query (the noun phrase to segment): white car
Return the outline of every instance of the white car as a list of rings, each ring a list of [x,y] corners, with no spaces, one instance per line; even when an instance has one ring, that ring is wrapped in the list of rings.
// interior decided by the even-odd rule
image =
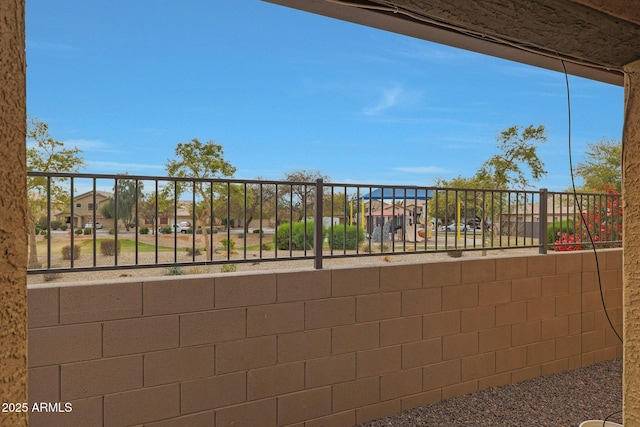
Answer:
[[[172,227],[175,233],[179,233],[186,234],[191,228],[191,227],[190,223],[186,222],[182,222],[178,224],[172,224]]]
[[[86,229],[102,229],[103,227],[101,223],[97,222],[95,224],[95,227],[93,223],[86,223],[84,227]]]

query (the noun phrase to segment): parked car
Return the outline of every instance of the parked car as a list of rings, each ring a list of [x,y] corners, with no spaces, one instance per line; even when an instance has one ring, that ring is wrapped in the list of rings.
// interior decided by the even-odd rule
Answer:
[[[97,222],[96,221],[95,225],[92,223],[86,223],[84,227],[86,229],[102,229],[103,227],[101,223]]]
[[[180,233],[184,234],[188,233],[191,228],[190,223],[186,222],[182,222],[178,224],[172,224],[172,227],[175,233]]]
[[[456,223],[451,223],[450,225],[444,226],[441,227],[441,231],[456,231],[457,229],[458,224]],[[468,227],[464,224],[460,224],[460,231],[466,231],[464,230]]]

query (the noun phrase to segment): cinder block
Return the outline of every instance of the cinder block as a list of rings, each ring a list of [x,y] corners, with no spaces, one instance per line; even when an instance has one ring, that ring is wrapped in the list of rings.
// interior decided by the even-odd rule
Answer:
[[[551,255],[532,255],[527,258],[527,277],[540,277],[545,276],[552,275],[556,274],[556,258],[555,254]]]
[[[420,314],[435,313],[441,311],[442,299],[442,292],[440,287],[432,288],[402,291],[402,316],[411,316]]]
[[[600,293],[599,291],[594,291],[590,292],[586,292],[582,294],[582,313],[588,312],[592,312],[598,311],[602,309],[602,305]]]
[[[146,423],[144,427],[172,427],[195,426],[215,426],[215,411],[208,411],[195,414],[182,416],[168,420],[160,421],[158,422]]]
[[[251,307],[247,308],[247,336],[249,337],[269,335],[300,331],[304,329],[304,302],[293,302],[291,303],[275,304]]]
[[[215,371],[215,356],[213,344],[206,346],[181,348],[163,351],[148,353],[144,355],[144,383],[145,387],[176,382],[205,377],[214,375]]]
[[[400,345],[393,347],[386,347],[372,350],[357,352],[357,377],[360,378],[381,375],[379,374],[397,371],[401,369],[402,354]]]
[[[421,406],[425,406],[433,404],[441,401],[441,389],[437,389],[426,392],[415,394],[411,396],[407,397],[401,399],[401,410],[405,411],[416,408]]]
[[[190,381],[186,381],[181,384],[181,403],[182,413],[191,413],[233,405],[245,402],[247,393],[246,386],[246,372],[232,373],[234,374],[220,375]]]
[[[60,322],[64,324],[139,317],[142,315],[142,283],[111,283],[107,285],[72,286],[60,288]]]
[[[538,365],[532,366],[516,370],[511,374],[512,378],[512,383],[516,383],[520,382],[539,377],[541,376],[541,367]]]
[[[287,425],[324,416],[331,414],[331,406],[332,402],[331,393],[331,387],[324,387],[311,390],[307,390],[278,397],[278,425]]]
[[[401,407],[400,398],[362,407],[356,409],[356,421],[358,424],[365,423],[369,421],[399,412]]]
[[[215,308],[232,308],[275,303],[277,296],[276,273],[271,274],[259,274],[239,275],[220,277],[215,277]]]
[[[562,275],[546,276],[541,278],[541,296],[543,297],[566,295],[569,293],[569,274],[564,274]]]
[[[423,389],[424,391],[437,389],[460,382],[461,378],[461,365],[460,358],[448,361],[430,365],[423,368]]]
[[[509,257],[495,258],[496,280],[505,280],[518,279],[527,277],[527,257],[516,256],[518,257]]]
[[[569,332],[568,330],[569,335],[580,334],[582,331],[582,315],[579,313],[575,314],[573,314],[569,315]]]
[[[31,411],[29,414],[29,427],[66,427],[70,426],[99,427],[103,426],[103,397],[95,397],[93,398],[77,400],[69,402],[72,408],[70,412],[51,413],[45,412],[37,412]],[[30,395],[30,401],[34,401]],[[50,402],[46,400],[43,402]]]
[[[374,293],[378,293],[380,289],[380,267],[365,267],[361,268],[332,269],[332,296],[337,297],[358,295]]]
[[[605,331],[601,329],[593,331],[589,332],[582,333],[582,352],[587,353],[599,350],[605,347]]]
[[[408,369],[416,367],[420,367],[440,362],[442,361],[442,338],[436,338],[434,339],[426,340],[405,344],[402,345],[402,369]]]
[[[214,309],[214,297],[213,278],[200,277],[193,279],[171,279],[143,282],[143,312],[145,316],[152,316],[166,314],[181,313],[210,310]]]
[[[556,297],[555,302],[556,302],[555,315],[558,316],[564,316],[572,314],[576,314],[581,312],[581,294],[570,294]]]
[[[569,294],[577,294],[581,292],[582,290],[582,273],[572,273],[568,274],[568,282],[569,280],[568,290]]]
[[[361,407],[379,402],[379,377],[369,377],[362,379],[336,384],[332,386],[332,410],[338,412]]]
[[[515,347],[495,351],[496,365],[496,373],[508,372],[518,370],[527,366],[527,351],[525,345],[520,347]]]
[[[460,358],[477,354],[479,349],[478,342],[478,332],[469,332],[467,333],[462,333],[443,337],[443,360],[459,359]]]
[[[89,323],[87,324],[71,325],[30,329],[28,336],[28,359],[30,368],[42,366],[96,359],[102,357],[102,325],[98,323]]]
[[[216,427],[254,427],[258,426],[265,427],[275,427],[277,424],[277,405],[275,397],[268,399],[240,404],[235,406],[227,407],[218,410],[216,414]]]
[[[499,281],[481,283],[479,285],[479,305],[482,306],[503,304],[511,302],[511,281],[507,280]]]
[[[455,310],[457,309],[470,308],[478,306],[478,284],[466,284],[464,285],[447,286],[442,289],[442,307],[443,311]]]
[[[315,330],[278,335],[277,339],[278,349],[278,363],[284,363],[330,356],[331,354],[331,329],[320,329]]]
[[[60,396],[60,367],[58,365],[39,368],[30,368],[28,371],[28,384],[29,398],[30,402],[57,402],[61,401]]]
[[[490,376],[496,373],[495,366],[495,352],[490,352],[461,359],[461,369],[462,381],[469,381]]]
[[[190,346],[242,339],[246,334],[246,308],[236,308],[238,309],[217,310],[198,313],[193,313],[180,315],[180,346]]]
[[[557,274],[580,272],[582,268],[582,253],[575,253],[565,252],[557,254],[556,269]]]
[[[276,364],[277,354],[277,345],[275,336],[265,336],[267,337],[251,338],[242,340],[225,342],[216,345],[216,373],[221,374],[258,368]]]
[[[312,271],[289,272],[276,274],[277,288],[277,301],[281,302],[306,301],[316,299],[322,299],[331,297],[331,270],[316,270]]]
[[[526,301],[521,301],[517,302],[513,302],[508,304],[496,305],[496,326],[512,325],[525,322],[527,313],[526,308]]]
[[[306,422],[304,427],[353,427],[356,423],[356,417],[355,410],[349,410],[347,411],[341,412],[312,420]]]
[[[512,328],[512,346],[516,347],[519,346],[529,344],[540,341],[541,337],[541,321],[537,320],[535,321],[513,325]]]
[[[511,373],[501,373],[478,379],[478,386],[479,390],[483,390],[489,388],[502,386],[511,384]]]
[[[604,270],[606,271],[601,271],[600,275],[602,286],[602,288],[606,290],[611,289],[621,288],[621,281],[619,278],[619,270]]]
[[[544,298],[532,300],[527,301],[527,321],[531,321],[551,318],[555,316],[555,297],[547,297],[549,298]]]
[[[61,365],[61,400],[67,401],[131,390],[143,387],[143,368],[142,355],[119,357],[102,359],[84,362]]]
[[[356,378],[356,357],[355,353],[349,353],[340,355],[323,358],[308,360],[306,363],[306,369],[305,374],[306,382],[305,386],[309,389],[353,380]]]
[[[413,317],[408,317],[382,321],[380,323],[380,346],[386,346],[400,344],[402,343],[418,341],[422,339],[422,316],[415,316]]]
[[[581,335],[573,335],[571,336],[560,337],[555,340],[556,344],[556,359],[567,359],[573,356],[579,355],[581,351]]]
[[[479,353],[484,353],[506,348],[510,348],[512,338],[510,326],[502,326],[480,331],[479,332]]]
[[[492,328],[495,326],[495,306],[491,305],[487,306],[482,306],[461,310],[461,332],[469,332]]]
[[[179,344],[179,318],[177,315],[146,318],[121,320],[117,320],[104,323],[104,345],[103,352],[105,357],[148,352],[173,348],[177,348]]]
[[[116,426],[134,425],[176,417],[180,414],[180,388],[179,384],[172,384],[158,387],[144,388],[126,392],[108,395],[104,396],[104,424]]]
[[[305,302],[305,329],[327,328],[336,326],[347,325],[355,323],[356,304],[354,296],[353,297],[339,298],[323,300],[311,301]]]
[[[617,270],[622,270],[623,262],[623,249],[613,249],[608,251],[604,252],[605,258],[605,269],[610,270],[616,269]]]
[[[304,362],[298,362],[294,363],[271,366],[252,370],[247,373],[247,398],[251,401],[298,391],[304,389],[305,383],[305,367]]]
[[[56,326],[59,322],[59,292],[60,288],[31,288],[27,289],[28,329],[47,326]]]
[[[541,323],[542,330],[541,331],[541,339],[544,340],[554,339],[560,337],[569,335],[569,320],[568,316],[563,316],[561,317],[556,317],[542,320]]]
[[[377,320],[390,319],[400,317],[401,313],[401,292],[394,292],[392,293],[386,293],[360,296],[356,297],[356,322],[368,322]]]
[[[423,315],[423,338],[426,339],[456,334],[460,333],[461,329],[461,319],[460,310],[452,311]]]
[[[423,264],[423,287],[441,287],[451,285],[456,285],[461,283],[461,262],[449,260],[446,261],[438,260],[438,262],[431,262]]]
[[[486,259],[466,260],[461,263],[461,283],[475,283],[488,282],[497,280],[496,271],[496,259],[490,258]]]
[[[568,369],[568,359],[560,359],[562,360],[557,360],[541,364],[541,374],[544,376],[549,375],[560,372],[567,371]]]
[[[443,388],[442,393],[443,400],[461,396],[468,394],[474,393],[478,391],[478,381],[474,380],[473,381],[463,382],[458,384],[454,384]]]
[[[375,348],[379,346],[379,322],[371,322],[369,323],[361,323],[353,325],[339,326],[332,329],[332,350],[333,354],[338,354]]]
[[[524,300],[537,299],[541,297],[541,277],[528,277],[530,278],[518,279],[512,281],[512,301],[520,301]]]
[[[412,395],[422,391],[422,368],[414,368],[414,369],[399,371],[380,376],[380,399],[384,401]]]
[[[395,291],[413,289],[418,289],[422,287],[423,279],[423,268],[421,264],[406,264],[402,265],[385,266],[380,268],[380,292]]]

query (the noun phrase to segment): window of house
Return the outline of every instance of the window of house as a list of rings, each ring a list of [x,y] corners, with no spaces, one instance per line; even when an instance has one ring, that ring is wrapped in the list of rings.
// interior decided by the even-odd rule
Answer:
[[[88,209],[89,211],[93,211],[93,207],[94,207],[93,203],[88,203]]]
[[[81,208],[82,206],[82,204],[80,203],[76,203],[76,208]]]
[[[159,223],[159,224],[164,225],[168,224],[168,218],[164,217],[166,218],[160,218]]]
[[[153,225],[153,219],[151,218],[145,218],[144,222],[146,226],[147,225]]]

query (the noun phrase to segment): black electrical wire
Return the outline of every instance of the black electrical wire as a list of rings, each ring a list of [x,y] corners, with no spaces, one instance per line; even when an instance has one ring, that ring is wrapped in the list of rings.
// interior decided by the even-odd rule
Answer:
[[[566,86],[568,113],[568,154],[571,180],[574,199],[580,213],[580,218],[586,230],[589,240],[591,244],[595,259],[598,283],[600,294],[602,304],[606,318],[613,331],[622,344],[622,338],[615,328],[610,317],[606,306],[603,289],[597,250],[591,231],[588,226],[583,210],[582,205],[577,195],[572,159],[571,130],[571,102],[570,89],[568,75],[564,61],[565,60],[560,59],[564,73]]]
[[[623,412],[622,410],[618,410],[606,416],[603,421],[603,427],[606,427],[606,424],[610,417],[614,416]]]

